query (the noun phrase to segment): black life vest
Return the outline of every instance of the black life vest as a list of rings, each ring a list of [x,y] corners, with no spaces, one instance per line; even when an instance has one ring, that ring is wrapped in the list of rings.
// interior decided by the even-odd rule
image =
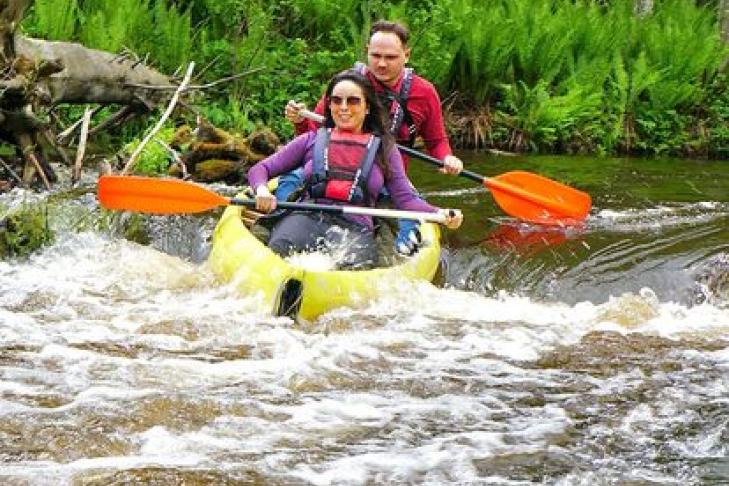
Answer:
[[[407,108],[407,102],[412,84],[414,72],[413,68],[405,68],[399,93],[395,93],[387,86],[376,78],[375,79],[382,89],[382,92],[377,93],[378,98],[384,107],[389,109],[390,123],[388,130],[391,135],[398,138],[401,127],[405,122],[408,132],[408,139],[405,143],[409,146],[413,147],[416,137],[416,127],[412,117]],[[361,62],[356,62],[353,68],[362,74],[365,75],[368,70],[367,66]]]
[[[317,132],[313,151],[312,174],[308,190],[310,196],[315,199],[325,199],[345,202],[356,205],[367,205],[367,183],[375,161],[380,143],[380,138],[371,134],[366,143],[338,135],[332,138],[332,128],[320,128]]]

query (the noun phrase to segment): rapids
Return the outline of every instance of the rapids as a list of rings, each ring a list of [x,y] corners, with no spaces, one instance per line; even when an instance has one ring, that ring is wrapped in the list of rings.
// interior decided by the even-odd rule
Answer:
[[[504,216],[485,190],[464,179],[447,179],[415,165],[414,182],[430,202],[463,208],[467,219],[462,230],[447,233],[440,284],[413,283],[361,310],[340,309],[307,324],[257,313],[254,299],[217,282],[205,262],[217,213],[200,216],[148,217],[149,246],[127,241],[113,223],[104,226],[92,192],[54,205],[50,213],[57,241],[26,259],[0,261],[0,484],[32,485],[186,484],[335,485],[405,484],[552,485],[721,485],[729,482],[729,167],[724,162],[537,157],[496,159],[470,153],[469,169],[492,176],[516,168],[537,172],[588,191],[595,207],[584,227],[567,230],[535,228]],[[0,196],[5,207],[40,196],[16,191]]]

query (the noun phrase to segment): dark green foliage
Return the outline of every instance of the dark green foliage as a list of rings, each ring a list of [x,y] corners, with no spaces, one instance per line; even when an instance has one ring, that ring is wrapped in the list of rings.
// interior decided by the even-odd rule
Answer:
[[[703,104],[707,109],[706,116],[696,117],[702,121],[694,127],[699,141],[706,141],[697,148],[697,152],[704,150],[706,155],[713,157],[729,158],[729,98],[726,94],[729,88],[729,79],[725,76],[717,76],[709,85],[706,98]]]
[[[688,130],[698,122],[695,117],[707,101],[707,89],[728,51],[721,44],[714,10],[699,7],[687,0],[658,1],[653,16],[636,18],[631,0],[614,0],[606,8],[601,2],[545,0],[512,0],[481,2],[466,0],[453,0],[461,23],[471,27],[460,36],[450,69],[442,84],[447,91],[456,90],[464,97],[464,106],[489,106],[508,129],[495,131],[497,144],[514,150],[561,151],[577,145],[594,152],[691,153],[713,151],[703,145],[713,142],[705,136],[697,147]],[[722,91],[711,104],[727,98],[727,91]],[[719,126],[726,126],[726,118],[718,116]]]
[[[175,127],[165,127],[156,134],[153,140],[146,144],[142,150],[135,165],[135,172],[144,175],[157,175],[166,174],[171,161],[171,156],[166,147],[160,143],[155,143],[156,139],[166,144],[170,144],[175,132]],[[124,150],[127,156],[136,150],[141,142],[141,138],[136,138],[126,145]]]
[[[71,40],[78,41],[89,47],[115,52],[128,49],[142,57],[148,53],[154,64],[165,70],[173,70],[188,61],[193,47],[193,37],[195,33],[190,13],[164,0],[118,0],[111,2],[104,0],[36,0],[24,25],[30,34],[55,40]]]
[[[293,131],[282,115],[285,103],[293,98],[314,106],[330,76],[363,56],[371,21],[381,18],[405,21],[411,29],[412,65],[435,84],[460,115],[472,116],[487,133],[471,139],[514,150],[727,156],[729,105],[726,83],[718,73],[729,52],[719,38],[716,1],[664,0],[655,3],[654,13],[638,18],[634,13],[634,0],[398,0],[194,0],[186,2],[167,0],[37,0],[24,26],[32,35],[79,40],[92,47],[118,51],[126,47],[141,57],[149,53],[151,62],[168,73],[192,60],[197,64],[198,83],[253,69],[260,71],[208,93],[203,111],[213,123],[240,131],[250,131],[261,123],[288,137]]]
[[[28,204],[16,208],[9,212],[2,211],[3,216],[0,220],[0,260],[12,257],[24,257],[41,247],[51,243],[54,239],[53,231],[48,227],[47,212],[47,206],[39,204]]]

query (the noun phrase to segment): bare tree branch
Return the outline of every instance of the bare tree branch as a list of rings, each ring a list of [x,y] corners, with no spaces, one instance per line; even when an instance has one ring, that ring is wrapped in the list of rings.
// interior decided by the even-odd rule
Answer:
[[[86,116],[85,112],[84,115],[75,122],[69,127],[64,130],[64,131],[57,135],[56,140],[58,144],[64,144],[67,138],[71,136],[82,124]],[[92,116],[100,112],[105,106],[101,105],[92,110],[91,115]]]
[[[104,120],[96,126],[89,131],[89,135],[92,136],[102,130],[112,127],[117,126],[125,121],[134,113],[134,109],[129,105],[123,107],[119,110]]]
[[[182,174],[182,179],[188,179],[189,175],[186,166],[184,162],[180,157],[178,152],[162,140],[156,138],[155,141],[161,146],[167,150],[172,156],[180,170]]]
[[[4,168],[19,184],[23,185],[24,183],[22,179],[1,157],[0,159],[0,163]]]
[[[165,112],[155,126],[136,148],[129,158],[121,173],[124,175],[128,174],[142,150],[152,137],[160,130],[164,123],[171,114],[180,95],[184,90],[191,78],[195,63],[190,61],[185,77],[173,96]]]
[[[88,130],[91,118],[92,110],[87,107],[84,113],[79,142],[72,177],[71,184],[74,185],[81,178],[81,170],[85,153],[86,144],[88,136]]]

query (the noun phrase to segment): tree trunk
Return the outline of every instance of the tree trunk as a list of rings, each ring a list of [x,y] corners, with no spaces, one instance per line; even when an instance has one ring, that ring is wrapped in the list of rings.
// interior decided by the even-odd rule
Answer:
[[[37,68],[47,66],[48,71],[59,70],[46,76],[38,75],[32,84],[35,95],[40,97],[45,104],[74,103],[94,103],[154,106],[170,96],[172,91],[159,90],[161,86],[172,87],[168,77],[134,60],[123,58],[107,52],[90,49],[79,44],[66,42],[53,42],[21,37],[16,37],[17,57],[29,58]],[[148,85],[157,87],[157,89],[140,88],[135,85]]]
[[[15,59],[13,39],[15,31],[21,19],[26,8],[29,4],[31,0],[0,0],[0,42],[2,42],[2,46],[0,46],[0,62],[7,67]]]

